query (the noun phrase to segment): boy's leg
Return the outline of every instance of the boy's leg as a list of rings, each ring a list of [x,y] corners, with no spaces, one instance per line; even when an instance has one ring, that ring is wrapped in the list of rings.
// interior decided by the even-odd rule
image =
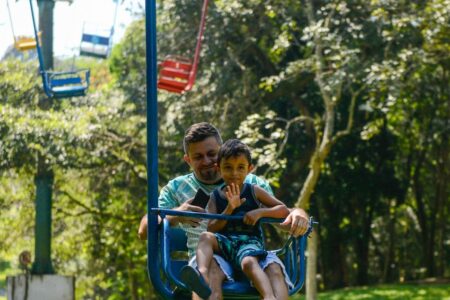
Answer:
[[[261,268],[257,258],[253,256],[245,256],[241,262],[241,266],[243,271],[246,275],[253,283],[255,287],[258,291],[262,297],[262,299],[269,300],[273,300],[277,299],[274,295],[271,284],[268,277]]]
[[[223,299],[222,286],[223,282],[232,275],[231,265],[225,266],[224,267],[224,263],[228,264],[224,259],[215,255],[213,260],[211,261],[209,271],[209,277],[210,281],[209,285],[211,289],[211,296],[207,299],[212,300],[219,300]],[[197,294],[193,293],[192,300],[202,300]],[[217,261],[218,258],[221,261],[220,264]],[[196,264],[192,266],[197,268]]]
[[[214,234],[210,232],[204,232],[200,235],[199,242],[197,247],[196,256],[198,270],[208,284],[210,282],[208,270],[213,260],[213,256],[214,252],[219,252],[219,246],[216,238]]]
[[[226,277],[224,273],[222,271],[215,259],[213,259],[210,264],[209,273],[209,280],[210,280],[209,284],[212,292],[210,298],[208,299],[213,300],[219,300],[223,298],[222,289],[222,284]]]
[[[280,265],[276,263],[270,263],[264,270],[265,273],[268,277],[273,290],[275,298],[279,300],[287,300],[289,295],[288,292],[288,288]]]

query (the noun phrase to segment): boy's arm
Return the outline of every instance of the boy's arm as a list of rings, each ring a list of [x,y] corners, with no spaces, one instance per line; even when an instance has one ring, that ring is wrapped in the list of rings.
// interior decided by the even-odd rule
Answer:
[[[225,220],[214,219],[210,219],[208,223],[208,225],[207,230],[211,232],[217,232],[219,231],[226,225],[227,221]],[[208,203],[208,205],[206,209],[208,213],[212,213],[213,214],[217,213],[216,203],[215,198],[213,194],[211,194],[211,197]],[[232,213],[232,210],[230,211],[229,212],[228,205],[222,213],[223,214],[228,215]]]
[[[225,193],[228,203],[226,207],[221,214],[224,215],[231,215],[234,210],[245,202],[245,198],[240,199],[240,190],[238,186],[233,183],[226,187]],[[208,231],[217,232],[224,228],[227,223],[227,220],[212,219],[208,225]],[[211,196],[210,202],[214,202],[214,209],[215,207],[215,198],[213,193]]]
[[[265,217],[278,218],[284,218],[289,215],[289,210],[284,203],[274,197],[258,186],[254,186],[254,190],[256,198],[266,207],[253,210],[247,213],[244,217],[244,223],[252,225],[255,225],[257,221],[261,218]]]

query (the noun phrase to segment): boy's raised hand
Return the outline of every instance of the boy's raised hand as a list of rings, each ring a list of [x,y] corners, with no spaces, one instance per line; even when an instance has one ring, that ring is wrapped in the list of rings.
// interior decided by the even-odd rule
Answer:
[[[234,210],[235,209],[242,205],[242,203],[244,203],[246,199],[244,198],[240,199],[240,190],[239,186],[234,183],[232,183],[226,187],[225,195],[226,195],[230,208]]]

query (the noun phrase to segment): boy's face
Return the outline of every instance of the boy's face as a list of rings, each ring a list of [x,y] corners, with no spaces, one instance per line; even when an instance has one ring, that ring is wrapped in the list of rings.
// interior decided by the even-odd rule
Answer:
[[[187,149],[187,154],[184,155],[184,159],[190,166],[193,170],[197,178],[204,183],[209,184],[213,184],[220,180],[220,175],[217,170],[217,159],[218,153],[220,146],[215,137],[210,137],[202,141],[190,144]]]
[[[224,158],[221,160],[219,168],[221,176],[227,185],[234,183],[238,186],[241,187],[248,173],[250,173],[253,167],[248,161],[245,155],[239,155],[234,157]]]

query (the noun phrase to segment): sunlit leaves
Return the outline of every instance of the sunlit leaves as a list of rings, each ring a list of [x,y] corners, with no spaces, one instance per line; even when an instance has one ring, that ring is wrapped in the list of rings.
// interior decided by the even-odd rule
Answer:
[[[249,115],[246,120],[242,121],[239,128],[236,132],[236,136],[252,148],[252,157],[254,161],[255,169],[262,169],[257,172],[261,172],[275,187],[279,187],[279,178],[280,174],[285,167],[287,162],[286,158],[281,157],[281,150],[285,145],[286,131],[280,125],[285,125],[285,123],[282,119],[278,118],[275,112],[271,111],[268,111],[260,115],[258,114]]]

